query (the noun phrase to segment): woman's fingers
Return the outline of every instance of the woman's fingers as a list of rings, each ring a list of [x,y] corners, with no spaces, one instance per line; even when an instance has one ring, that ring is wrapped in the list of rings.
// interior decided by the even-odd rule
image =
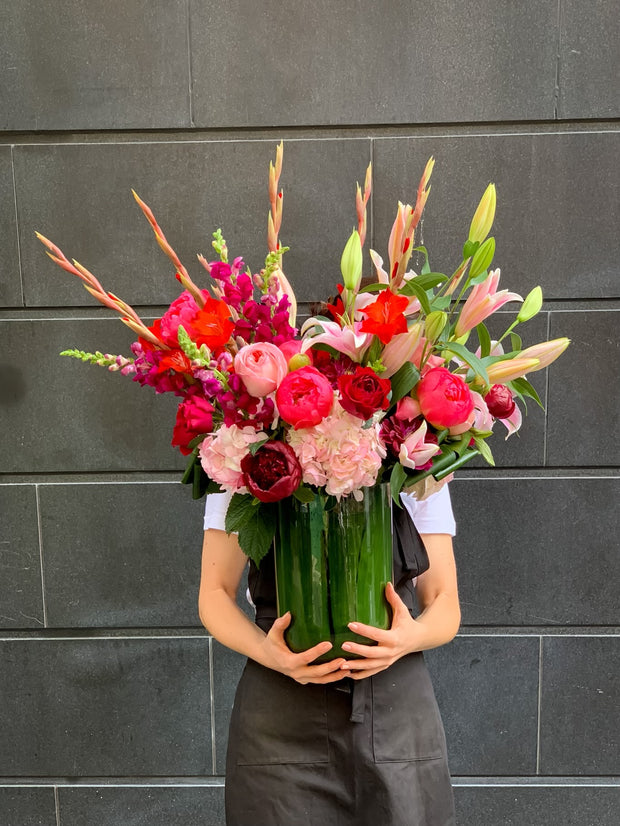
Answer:
[[[389,666],[387,664],[371,669],[362,671],[352,672],[349,676],[354,680],[359,680],[367,678],[379,673],[387,668]]]
[[[390,638],[390,631],[383,630],[372,626],[357,622],[349,622],[348,627],[355,633],[375,641],[387,643]]]
[[[307,665],[320,656],[328,651],[332,648],[332,642],[324,641],[307,650],[295,655],[301,664]]]

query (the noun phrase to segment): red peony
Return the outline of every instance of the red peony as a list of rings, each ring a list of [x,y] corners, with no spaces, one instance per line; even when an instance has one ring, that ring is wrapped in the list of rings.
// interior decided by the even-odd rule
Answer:
[[[386,410],[390,404],[388,396],[391,390],[391,384],[389,380],[380,378],[370,367],[358,367],[354,373],[342,375],[338,379],[338,388],[340,395],[340,404],[346,411],[366,421],[378,410]]]
[[[416,388],[416,393],[422,414],[431,425],[438,428],[448,428],[466,421],[473,411],[474,407],[474,401],[468,386],[461,377],[452,373],[447,368],[437,367],[428,371],[419,382]]]
[[[315,368],[310,366],[306,366],[288,373],[281,382],[276,392],[276,403],[281,418],[296,429],[314,426],[323,420],[331,412],[334,396],[332,386],[326,377]]]
[[[183,455],[189,455],[193,450],[187,446],[196,436],[212,432],[214,406],[203,397],[193,396],[186,399],[178,407],[175,425],[173,431],[172,446],[178,447]]]
[[[302,470],[293,448],[288,444],[277,441],[270,441],[259,448],[254,455],[248,453],[241,461],[241,470],[243,474],[243,483],[251,494],[262,502],[276,502],[291,495],[298,487],[302,478]]]
[[[509,388],[501,384],[494,384],[484,398],[489,411],[494,418],[499,419],[505,419],[510,417],[514,411],[515,407],[515,401]]]

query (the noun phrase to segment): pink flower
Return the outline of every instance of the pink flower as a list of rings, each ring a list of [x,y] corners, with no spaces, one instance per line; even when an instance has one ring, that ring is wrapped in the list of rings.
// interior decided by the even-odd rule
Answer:
[[[460,337],[473,328],[509,301],[523,301],[522,297],[516,293],[512,293],[506,290],[497,291],[500,275],[500,269],[490,272],[484,281],[474,286],[461,311],[455,327],[455,336]]]
[[[412,420],[418,417],[421,413],[418,401],[409,396],[406,396],[398,401],[396,410],[394,417],[399,420]]]
[[[333,388],[327,378],[314,367],[305,366],[287,374],[280,384],[276,392],[276,404],[281,418],[296,429],[310,427],[317,424],[330,413],[334,400]]]
[[[418,347],[420,341],[423,328],[421,324],[415,323],[407,332],[395,335],[384,347],[381,356],[381,361],[385,369],[381,376],[388,379],[395,374],[406,362],[411,360]]]
[[[304,340],[302,344],[302,353],[316,344],[323,343],[348,356],[354,361],[360,363],[373,338],[373,334],[361,332],[361,327],[364,322],[354,322],[352,326],[341,327],[339,323],[311,318],[306,321],[302,327],[301,333]],[[322,332],[314,333],[317,328]]]
[[[379,437],[379,425],[364,428],[360,419],[346,412],[336,400],[330,415],[313,427],[289,431],[287,435],[288,442],[294,449],[303,471],[303,481],[314,486],[324,486],[327,493],[338,498],[351,493],[356,494],[363,488],[374,485],[386,451]]]
[[[509,416],[500,420],[507,429],[506,439],[521,428],[522,420],[522,414],[518,405],[515,403],[514,409]]]
[[[465,422],[471,414],[474,408],[474,404],[469,387],[460,376],[454,374],[445,368],[438,367],[428,371],[416,386],[416,393],[422,413],[427,421],[432,425],[438,428],[448,428]]]
[[[400,447],[399,456],[400,463],[404,466],[413,469],[420,468],[425,465],[440,451],[440,447],[436,444],[425,441],[427,434],[427,424],[423,420],[421,424],[415,431],[405,438]]]
[[[247,345],[241,348],[234,358],[234,369],[237,375],[241,377],[246,388],[251,395],[258,398],[262,398],[275,391],[282,380],[288,373],[287,359],[277,346],[268,342],[262,342]]]
[[[215,409],[209,401],[199,396],[190,396],[179,405],[171,444],[178,447],[183,455],[188,455],[193,451],[188,445],[193,439],[202,434],[210,433],[213,428],[213,413]]]
[[[441,356],[433,355],[429,355],[432,351],[432,343],[428,342],[426,338],[423,336],[419,338],[416,348],[409,360],[421,371],[422,377],[430,370],[443,365],[445,361]],[[420,366],[424,356],[424,365],[422,370]]]
[[[214,434],[208,435],[200,445],[199,452],[202,467],[210,478],[230,491],[243,493],[248,492],[244,486],[241,464],[242,459],[248,454],[250,445],[254,443],[265,439],[265,434],[257,431],[251,426],[240,427],[234,424],[229,426],[223,426]]]
[[[160,319],[160,328],[159,333],[162,341],[172,347],[178,347],[178,329],[179,325],[183,326],[186,331],[190,334],[192,325],[200,309],[191,293],[185,289],[178,298],[173,301],[168,309]],[[207,290],[203,290],[202,294],[205,300],[210,298],[209,294]]]

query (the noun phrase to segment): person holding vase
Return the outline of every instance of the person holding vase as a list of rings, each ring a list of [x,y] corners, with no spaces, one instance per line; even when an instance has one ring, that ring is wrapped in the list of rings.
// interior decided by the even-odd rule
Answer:
[[[226,771],[226,826],[289,826],[297,824],[336,826],[454,826],[454,809],[443,728],[422,652],[449,642],[456,634],[461,621],[452,540],[455,529],[447,484],[431,493],[428,489],[400,495],[404,508],[393,507],[393,584],[389,581],[384,592],[392,610],[391,628],[383,630],[351,621],[351,640],[342,644],[344,656],[323,662],[333,645],[325,640],[298,654],[288,649],[284,635],[291,622],[290,611],[278,618],[272,553],[265,557],[258,568],[250,561],[248,597],[257,610],[254,624],[236,604],[237,590],[248,561],[235,536],[224,531],[230,493],[207,496],[199,606],[200,618],[207,630],[221,643],[249,658],[237,688],[230,727]]]

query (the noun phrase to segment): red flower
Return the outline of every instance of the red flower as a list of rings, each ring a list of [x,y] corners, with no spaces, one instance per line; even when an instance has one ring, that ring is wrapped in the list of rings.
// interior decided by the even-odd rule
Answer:
[[[192,320],[190,329],[186,330],[198,347],[204,344],[212,351],[224,345],[228,342],[235,326],[231,316],[231,310],[225,302],[210,297],[206,299],[204,307],[199,310]]]
[[[338,388],[340,395],[340,404],[348,412],[364,420],[369,419],[377,410],[386,410],[389,405],[388,395],[391,390],[391,384],[389,380],[380,378],[370,367],[357,367],[354,374],[341,375],[338,379]]]
[[[296,429],[313,426],[317,424],[330,413],[333,405],[333,389],[328,379],[314,367],[308,366],[297,369],[287,374],[280,384],[276,392],[276,403],[281,418]]]
[[[302,476],[302,470],[293,448],[288,444],[277,441],[271,441],[260,447],[254,455],[248,453],[241,461],[241,468],[243,475],[243,483],[248,489],[250,493],[262,502],[274,502],[290,496],[299,486]]]
[[[187,446],[197,436],[211,432],[213,428],[213,420],[212,415],[215,408],[204,398],[192,396],[180,404],[177,411],[176,421],[173,431],[172,446],[178,447],[183,455],[189,455],[193,450]]]
[[[170,369],[178,373],[183,373],[192,374],[192,366],[190,360],[180,348],[175,350],[165,351],[158,364],[157,369],[157,373],[161,373],[168,369]]]
[[[499,419],[509,418],[512,414],[515,408],[515,401],[509,388],[501,384],[494,384],[484,398],[489,411],[494,418]]]
[[[472,414],[474,407],[474,401],[468,386],[460,376],[451,373],[447,368],[437,367],[428,371],[416,386],[416,393],[422,414],[429,423],[438,428],[448,428],[463,423]]]
[[[406,333],[408,329],[406,319],[403,312],[409,304],[409,297],[397,295],[387,289],[382,291],[377,300],[360,311],[367,316],[360,328],[362,332],[371,333],[377,336],[383,344],[387,344],[396,334]]]

